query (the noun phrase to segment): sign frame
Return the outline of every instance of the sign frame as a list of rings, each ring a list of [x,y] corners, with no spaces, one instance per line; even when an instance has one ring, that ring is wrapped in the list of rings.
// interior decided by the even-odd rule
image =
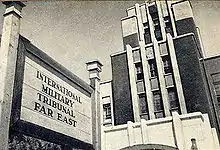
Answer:
[[[63,80],[76,89],[87,96],[92,100],[92,93],[95,91],[92,87],[68,70],[64,67],[58,63],[45,53],[36,47],[27,39],[20,35],[19,38],[17,62],[16,63],[16,71],[14,88],[13,93],[13,97],[11,113],[10,128],[10,132],[17,131],[24,134],[30,136],[58,144],[63,145],[70,146],[74,145],[74,148],[85,149],[94,149],[92,143],[87,143],[78,139],[66,135],[40,126],[20,119],[21,115],[21,109],[23,89],[24,74],[25,64],[25,58],[27,57],[50,72],[54,74],[59,78]],[[91,117],[92,119],[92,112]],[[92,101],[91,104],[92,106]]]

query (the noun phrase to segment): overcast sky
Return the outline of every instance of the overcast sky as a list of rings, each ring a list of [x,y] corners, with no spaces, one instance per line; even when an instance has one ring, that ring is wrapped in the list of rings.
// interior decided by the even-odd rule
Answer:
[[[123,50],[122,43],[121,28],[120,19],[126,15],[126,9],[138,2],[136,1],[72,1],[55,1],[27,2],[25,7],[22,12],[23,16],[21,23],[21,34],[27,38],[36,46],[49,55],[54,59],[87,82],[89,81],[85,63],[90,60],[97,59],[104,65],[101,75],[102,82],[103,81],[111,79],[111,69],[110,54],[121,51]],[[220,1],[194,1],[192,3],[195,21],[200,28],[206,56],[210,56],[220,54]],[[0,14],[2,15],[4,11],[4,5],[0,5]],[[2,19],[4,18],[0,17],[0,28],[2,28]],[[144,2],[138,1],[139,4]]]

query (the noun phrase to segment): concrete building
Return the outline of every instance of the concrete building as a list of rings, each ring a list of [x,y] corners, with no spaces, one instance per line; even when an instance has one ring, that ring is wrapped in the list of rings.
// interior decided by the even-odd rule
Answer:
[[[204,77],[206,82],[207,90],[209,94],[208,95],[211,100],[212,104],[214,108],[213,112],[214,112],[218,122],[218,128],[219,126],[220,108],[220,73],[220,56],[218,55],[216,56],[211,57],[207,57],[205,58],[200,60],[202,65],[203,65],[204,71],[205,73]]]
[[[129,121],[127,124],[109,127],[104,127],[102,135],[102,150],[140,150],[144,149],[149,150],[202,150],[214,150],[219,149],[219,145],[217,135],[215,129],[211,128],[207,114],[204,115],[200,113],[194,113],[179,115],[175,111],[172,116],[164,118],[149,120],[147,121],[143,119],[139,122],[134,123]]]
[[[112,72],[112,81],[104,82],[100,85],[101,96],[103,104],[101,109],[103,114],[102,145],[105,149],[116,149],[131,148],[135,145],[146,144],[158,144],[167,145],[177,149],[190,149],[196,139],[199,149],[215,149],[218,147],[217,136],[214,127],[219,135],[219,118],[216,114],[216,108],[210,95],[205,69],[203,55],[203,50],[200,44],[200,40],[194,20],[191,5],[189,1],[184,0],[182,1],[151,1],[140,5],[136,4],[132,7],[127,9],[127,17],[121,19],[124,50],[115,54],[111,54]],[[157,147],[143,147],[146,149],[152,149]],[[170,149],[161,147],[157,149]],[[215,143],[213,147],[209,143]],[[203,134],[202,139],[199,134]],[[192,139],[192,145],[189,144]],[[167,140],[168,137],[173,139]],[[159,134],[153,134],[154,132]]]

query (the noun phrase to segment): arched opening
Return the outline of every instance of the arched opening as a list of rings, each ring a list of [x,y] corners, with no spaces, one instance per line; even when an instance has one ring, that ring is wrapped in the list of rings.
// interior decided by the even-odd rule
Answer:
[[[139,144],[141,145],[137,145],[126,147],[119,150],[178,150],[178,148],[166,145],[158,144]]]

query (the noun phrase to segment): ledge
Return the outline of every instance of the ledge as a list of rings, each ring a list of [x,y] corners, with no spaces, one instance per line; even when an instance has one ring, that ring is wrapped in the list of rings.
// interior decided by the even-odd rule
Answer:
[[[24,44],[27,52],[28,52],[36,57],[53,69],[65,77],[72,82],[78,86],[86,92],[91,95],[91,94],[93,91],[89,84],[88,84],[73,73],[60,64],[45,53],[32,44],[31,43],[29,40],[24,37],[20,35],[20,39]]]

